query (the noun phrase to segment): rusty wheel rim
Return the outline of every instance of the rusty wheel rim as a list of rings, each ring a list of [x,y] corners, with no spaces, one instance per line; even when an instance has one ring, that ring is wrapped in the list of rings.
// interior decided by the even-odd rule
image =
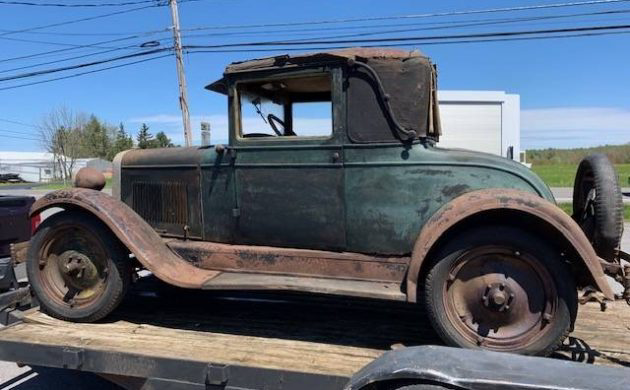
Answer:
[[[74,308],[81,308],[91,304],[103,295],[107,281],[107,253],[103,244],[97,236],[79,226],[64,226],[55,229],[49,233],[39,252],[39,271],[38,276],[47,296],[59,305],[64,305]]]
[[[484,246],[464,252],[454,263],[449,272],[443,295],[447,318],[461,335],[471,344],[494,350],[509,350],[520,349],[532,344],[546,333],[554,320],[557,306],[557,296],[554,281],[548,270],[533,256],[504,247],[494,246]]]

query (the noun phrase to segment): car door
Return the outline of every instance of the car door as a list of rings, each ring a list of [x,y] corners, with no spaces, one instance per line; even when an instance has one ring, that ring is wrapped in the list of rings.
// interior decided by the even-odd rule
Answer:
[[[237,229],[238,241],[246,244],[315,249],[340,250],[345,248],[344,191],[343,157],[341,137],[335,127],[340,110],[333,110],[332,96],[338,93],[334,87],[333,76],[326,72],[326,77],[331,85],[327,95],[323,93],[316,94],[291,93],[290,88],[304,90],[302,82],[295,79],[276,81],[285,88],[284,95],[292,95],[275,114],[272,107],[267,110],[261,106],[257,97],[246,99],[243,92],[238,96],[234,112],[237,117],[233,142],[236,192],[237,200]],[[274,133],[272,121],[276,128],[290,125],[290,130],[281,129],[280,135]],[[270,119],[270,114],[274,114],[276,119]],[[320,81],[310,81],[314,85]]]

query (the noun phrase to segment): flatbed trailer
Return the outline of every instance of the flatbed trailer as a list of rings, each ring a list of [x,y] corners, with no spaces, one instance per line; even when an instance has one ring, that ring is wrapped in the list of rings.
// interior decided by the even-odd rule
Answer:
[[[344,389],[363,367],[370,365],[382,368],[394,360],[381,357],[388,350],[413,350],[404,346],[441,344],[416,305],[369,300],[295,294],[206,292],[179,290],[158,284],[146,289],[136,289],[112,317],[95,324],[70,323],[51,318],[35,309],[12,313],[18,321],[0,330],[0,359],[28,365],[71,369],[96,373],[128,389],[256,389],[279,390]],[[486,371],[491,375],[506,375],[506,381],[527,378],[527,372],[518,373],[517,367],[534,372],[531,380],[540,388],[630,388],[630,367],[630,356],[630,309],[621,301],[608,306],[611,312],[602,313],[598,304],[581,305],[576,328],[566,345],[550,359],[509,356],[500,360],[511,367],[500,373],[495,356],[485,357],[484,352],[425,346],[416,356],[435,356],[429,364],[442,366],[427,368],[419,378],[425,383],[447,383],[474,389],[480,378],[456,378],[451,362],[464,359],[463,366],[476,364],[485,366],[488,359],[495,361]],[[553,377],[543,378],[564,369],[581,374],[592,383],[585,387],[575,386],[579,374],[565,387]],[[598,369],[592,364],[618,367]],[[437,371],[442,370],[439,377],[426,377]],[[502,384],[499,388],[526,388]],[[476,374],[484,371],[478,368],[468,370]],[[559,387],[548,387],[543,383],[556,383]],[[546,371],[537,366],[550,365]]]

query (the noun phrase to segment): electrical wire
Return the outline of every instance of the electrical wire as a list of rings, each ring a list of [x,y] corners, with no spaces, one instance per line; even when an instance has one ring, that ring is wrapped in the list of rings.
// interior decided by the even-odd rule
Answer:
[[[324,39],[301,41],[296,40],[290,41],[268,41],[250,42],[234,43],[211,45],[187,45],[182,48],[189,49],[224,48],[236,47],[255,46],[307,46],[315,44],[347,44],[382,43],[412,41],[416,42],[426,40],[445,40],[452,39],[475,38],[505,37],[526,35],[564,33],[594,31],[630,29],[630,25],[605,25],[603,26],[594,26],[571,28],[535,30],[513,31],[500,31],[487,33],[467,34],[460,34],[436,36],[399,37],[385,38],[361,39],[337,40],[328,40]]]
[[[74,74],[61,77],[49,79],[33,82],[26,83],[10,86],[0,88],[0,91],[14,89],[29,86],[41,84],[61,80],[77,77],[84,75],[91,74],[108,70],[119,68],[155,60],[171,56],[173,54],[165,54],[167,55],[158,56],[144,59],[127,63],[98,69],[79,73]]]
[[[415,19],[450,16],[455,16],[479,14],[534,10],[594,5],[621,3],[626,3],[630,0],[592,0],[590,1],[555,3],[538,5],[496,8],[474,10],[454,11],[420,14],[355,18],[337,19],[297,22],[238,25],[225,25],[205,26],[192,28],[182,29],[181,32],[192,31],[222,29],[266,28],[267,27],[281,27],[311,25],[334,24],[391,20]]]
[[[562,19],[587,16],[592,16],[629,13],[629,9],[622,10],[615,10],[594,12],[528,17],[479,20],[463,23],[459,21],[450,21],[445,23],[457,23],[450,25],[443,25],[444,21],[438,26],[419,28],[411,28],[388,30],[369,31],[344,35],[330,36],[325,38],[332,39],[348,37],[365,36],[398,33],[416,31],[443,29],[500,24],[553,19]],[[46,65],[94,56],[120,50],[138,48],[136,44],[127,46],[111,48],[106,50],[50,61],[19,67],[1,70],[0,73],[5,73],[18,70],[33,68]],[[228,33],[190,34],[184,37],[188,39],[208,36],[238,34],[233,32]],[[54,42],[41,42],[52,44],[75,46],[86,46]],[[157,32],[165,33],[169,31],[165,29],[160,31],[148,32],[143,34],[153,34]],[[124,38],[128,39],[140,37],[142,35],[136,35]],[[12,39],[14,38],[0,37],[0,39]],[[167,38],[157,40],[162,41],[172,38]],[[100,46],[95,45],[90,47],[98,48]],[[320,29],[316,29],[317,33],[322,31]],[[288,30],[278,30],[281,32]]]
[[[417,31],[455,28],[492,25],[496,24],[517,23],[529,21],[533,21],[553,19],[562,19],[587,16],[595,16],[617,14],[629,13],[630,9],[604,11],[556,15],[536,16],[532,17],[512,18],[492,19],[486,20],[480,19],[464,23],[457,21],[442,22],[437,26],[421,28],[409,28],[402,29],[369,31],[351,34],[324,37],[328,39],[335,39],[339,38],[388,34]],[[26,69],[46,65],[103,54],[114,51],[137,48],[139,45],[129,45],[127,46],[111,48],[107,50],[67,58],[3,70],[0,70],[0,74],[12,71]],[[217,33],[189,34],[184,37],[187,39],[192,39],[210,36],[241,34],[233,32]],[[126,37],[125,39],[131,39],[143,36],[169,32],[168,28],[144,33]],[[87,45],[78,45],[54,42],[41,42],[44,43],[84,47]],[[294,31],[300,30],[276,30],[277,32]],[[170,37],[157,40],[160,41],[170,40]],[[95,44],[89,47],[97,48],[102,47]],[[312,31],[321,32],[321,29],[313,29]],[[0,37],[0,39],[14,39],[12,38]],[[401,26],[410,26],[410,24],[405,24]],[[445,22],[452,25],[443,25]]]
[[[26,55],[2,59],[0,59],[0,63],[12,61],[25,59],[38,57],[50,54],[54,54],[64,52],[81,48],[99,48],[101,44],[105,44],[125,41],[142,37],[142,35],[134,35],[136,36],[131,36],[92,43],[88,44],[81,44],[71,48],[58,49]]]
[[[161,48],[115,57],[89,62],[62,67],[26,73],[10,76],[0,78],[0,82],[32,77],[72,70],[118,61],[137,57],[149,55],[171,50],[171,48]]]
[[[500,24],[506,24],[527,22],[554,19],[562,19],[587,16],[597,16],[617,14],[625,14],[630,13],[630,8],[621,10],[594,12],[563,15],[558,15],[538,16],[518,18],[500,19],[493,19],[486,21],[478,21],[462,23],[461,21],[455,22],[456,24],[416,28],[394,29],[359,32],[350,34],[331,36],[325,37],[332,39],[348,37],[354,37],[376,35],[401,33],[405,32],[450,29],[456,29],[468,27],[488,26]],[[242,33],[231,33],[226,33],[186,34],[183,38],[190,39],[194,39],[209,36],[221,36],[235,34],[244,34]],[[290,31],[292,30],[275,30],[278,32]],[[260,35],[260,33],[243,33],[248,34]],[[295,40],[307,40],[308,38],[303,38]],[[321,29],[316,29],[316,31],[321,33]],[[373,26],[376,27],[388,27],[386,26]],[[403,26],[411,26],[409,23]],[[169,38],[165,38],[160,40],[161,41]],[[448,22],[453,24],[453,21]]]
[[[548,36],[530,37],[497,38],[466,40],[438,41],[411,42],[388,44],[388,47],[411,47],[417,44],[425,45],[473,44],[471,43],[487,43],[494,42],[517,41],[543,40],[568,38],[587,37],[613,35],[630,34],[630,31],[615,31],[611,32],[585,33]],[[335,50],[340,49],[347,49],[349,46],[321,46],[319,47],[297,48],[293,47],[254,49],[209,49],[211,50],[200,49],[188,50],[186,54],[207,53],[223,54],[226,53],[242,53],[265,52],[283,52],[294,51],[311,52]],[[360,48],[370,48],[381,47],[381,45],[361,45]]]
[[[0,4],[9,5],[31,6],[46,7],[67,7],[71,8],[84,7],[113,7],[135,5],[151,3],[157,3],[157,0],[145,0],[131,1],[116,3],[77,3],[73,4],[63,3],[40,3],[25,1],[9,1],[1,0]]]
[[[85,45],[76,44],[61,42],[56,42],[46,41],[34,40],[18,38],[8,37],[4,37],[0,36],[0,39],[20,42],[31,43],[44,44],[51,45],[68,47],[75,48],[82,48],[87,46]],[[100,49],[111,49],[114,47],[100,46],[93,44],[88,46],[90,47]]]
[[[495,42],[536,40],[545,39],[554,39],[595,36],[612,35],[625,34],[630,33],[630,31],[614,31],[610,32],[597,32],[538,37],[514,37],[490,39],[464,40],[454,41],[422,42],[423,45],[436,45],[451,44]],[[163,58],[171,56],[173,54],[165,54],[167,55],[158,56],[127,63],[79,73],[61,77],[4,87],[0,88],[0,91],[5,90],[9,90],[61,80],[77,77],[88,74],[119,68]],[[193,50],[189,51],[190,54],[205,53],[253,52],[293,51],[304,51],[304,48],[288,47],[290,48],[241,49],[205,50]],[[347,48],[345,46],[327,46],[323,47],[312,47],[307,50],[330,50]],[[389,45],[395,47],[405,46],[407,47],[413,44],[409,42]],[[375,47],[367,45],[361,47]]]
[[[38,126],[37,126],[23,122],[12,120],[4,119],[0,118],[0,121],[13,124],[25,126],[29,127],[38,128]]]
[[[112,52],[117,51],[123,50],[131,48],[137,48],[137,45],[131,45],[123,47],[110,49],[97,52],[93,52],[86,54],[79,55],[71,57],[64,58],[56,60],[38,63],[24,66],[0,70],[0,74],[18,70],[30,69],[31,68],[63,62],[70,61],[76,59],[84,58]],[[145,49],[141,49],[138,51],[142,51]]]
[[[132,8],[108,13],[82,18],[64,21],[50,24],[31,27],[18,30],[13,30],[7,31],[0,33],[0,36],[4,36],[14,34],[27,32],[49,28],[62,26],[72,24],[104,18],[112,16],[124,14],[138,11],[156,7],[156,5],[147,5],[139,7]]]
[[[28,137],[23,137],[19,136],[11,135],[4,134],[4,132],[11,133],[9,134],[13,133],[13,132],[6,130],[4,130],[0,129],[0,137],[5,138],[10,138],[28,140],[35,141],[39,141],[39,139]]]

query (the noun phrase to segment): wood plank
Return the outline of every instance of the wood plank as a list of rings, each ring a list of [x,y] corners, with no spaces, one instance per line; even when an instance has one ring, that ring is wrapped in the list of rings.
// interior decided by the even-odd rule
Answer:
[[[616,301],[608,305],[608,309],[602,313],[599,304],[589,303],[579,307],[575,330],[571,334],[562,349],[555,354],[559,357],[566,358],[571,360],[596,364],[613,365],[630,367],[630,307],[623,301]]]
[[[236,364],[302,372],[344,376],[350,375],[392,347],[442,343],[431,329],[420,306],[405,303],[343,297],[262,293],[248,294],[190,291],[155,286],[149,291],[138,292],[105,322],[94,324],[68,323],[51,318],[37,311],[27,313],[24,323],[1,330],[0,340],[101,350],[229,364]],[[596,364],[630,366],[630,307],[621,301],[613,303],[605,313],[595,303],[580,306],[575,330],[562,348],[554,357]]]
[[[382,354],[381,350],[299,341],[174,329],[141,324],[134,324],[123,321],[107,324],[82,324],[65,322],[51,318],[40,312],[36,312],[27,316],[24,323],[0,331],[0,339],[4,341],[27,342],[40,345],[53,345],[170,358],[184,359],[223,364],[238,364],[273,369],[312,373],[331,374],[342,376],[350,375]]]

